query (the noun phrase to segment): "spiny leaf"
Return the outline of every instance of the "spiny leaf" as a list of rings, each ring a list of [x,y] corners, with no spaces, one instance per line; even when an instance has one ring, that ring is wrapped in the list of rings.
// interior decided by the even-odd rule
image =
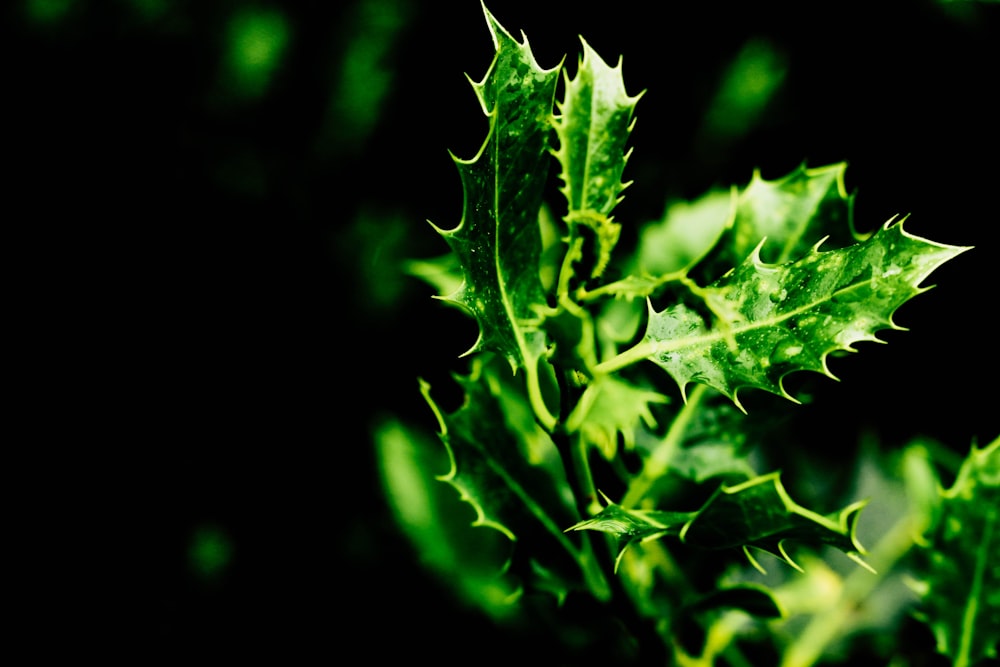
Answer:
[[[615,538],[618,550],[615,566],[616,571],[628,547],[634,543],[658,538],[668,535],[676,535],[693,513],[680,512],[647,511],[639,509],[627,509],[617,504],[609,503],[601,512],[594,516],[570,526],[566,531],[593,530],[610,534]]]
[[[747,548],[752,547],[771,553],[793,567],[800,569],[788,555],[784,546],[787,541],[828,544],[856,558],[865,552],[855,537],[855,526],[863,502],[853,504],[836,513],[824,516],[809,510],[794,502],[781,484],[779,473],[770,473],[733,486],[722,485],[716,492],[682,529],[679,536],[684,543],[714,549],[742,546],[752,564],[760,569]]]
[[[756,169],[751,181],[738,195],[735,213],[712,252],[698,268],[698,273],[712,280],[745,260],[766,237],[767,242],[760,250],[761,260],[774,264],[782,264],[801,257],[824,238],[827,246],[842,247],[864,239],[855,230],[853,219],[853,198],[847,195],[844,180],[846,163],[838,163],[816,168],[808,168],[804,165],[782,178],[766,181]]]
[[[827,246],[841,247],[867,238],[856,232],[853,220],[853,197],[847,195],[844,183],[845,162],[816,168],[801,167],[778,180],[764,180],[758,169],[745,189],[714,189],[692,202],[670,201],[662,219],[642,227],[634,259],[625,265],[626,277],[594,291],[624,298],[647,297],[685,273],[700,284],[707,284],[745,260],[766,237],[767,243],[760,249],[762,261],[780,265],[802,256],[824,238]]]
[[[530,374],[544,349],[544,337],[536,325],[547,302],[539,274],[539,260],[542,248],[538,220],[549,162],[552,107],[559,68],[541,69],[534,59],[526,38],[519,44],[483,6],[496,49],[494,60],[481,83],[471,83],[489,121],[489,134],[476,156],[470,160],[454,158],[460,174],[465,196],[463,216],[457,227],[447,231],[437,228],[459,259],[465,276],[461,287],[445,299],[469,310],[480,324],[480,337],[467,354],[487,350],[498,352],[510,363],[512,369],[527,368]]]
[[[796,400],[782,387],[782,378],[793,371],[814,371],[833,377],[826,365],[827,355],[836,350],[855,351],[853,344],[859,341],[883,342],[875,334],[882,329],[902,329],[891,320],[896,308],[927,289],[919,285],[934,269],[967,249],[936,243],[905,233],[902,224],[891,221],[865,242],[822,253],[816,246],[808,256],[785,265],[768,265],[761,261],[758,248],[745,262],[714,284],[700,291],[712,316],[710,325],[702,314],[682,302],[657,313],[651,306],[644,342],[622,355],[627,359],[641,354],[667,371],[683,390],[690,381],[706,384],[729,396],[739,406],[736,394],[741,387],[755,387]]]
[[[521,584],[513,574],[505,571],[510,554],[510,543],[507,537],[495,531],[485,531],[470,527],[465,507],[450,488],[434,479],[447,465],[446,454],[434,437],[390,418],[378,426],[375,434],[376,456],[389,504],[401,527],[419,551],[422,563],[447,581],[448,585],[464,599],[495,617],[506,617],[515,611],[514,603],[520,595]]]
[[[854,535],[857,516],[864,503],[857,503],[831,515],[820,515],[795,503],[786,492],[777,473],[770,473],[733,486],[722,485],[700,509],[694,512],[686,512],[628,509],[612,504],[590,519],[575,524],[569,530],[589,529],[610,533],[619,541],[619,561],[626,548],[634,543],[666,536],[676,536],[685,544],[706,549],[742,548],[752,564],[761,569],[748,549],[753,548],[768,552],[799,570],[785,549],[786,542],[795,541],[835,546],[864,566],[859,556],[865,552]]]
[[[635,435],[642,427],[655,428],[656,421],[651,411],[651,404],[667,402],[669,398],[657,392],[641,388],[610,375],[599,375],[589,383],[576,407],[567,420],[566,427],[569,432],[580,432],[587,443],[596,447],[610,461],[617,452],[618,433],[621,433],[626,450],[631,450],[635,445]]]
[[[923,595],[918,617],[928,623],[936,638],[938,651],[951,659],[956,666],[972,666],[988,658],[997,658],[1000,639],[1000,437],[983,449],[973,448],[963,465],[952,487],[942,492],[935,522],[914,554],[916,586]]]
[[[515,541],[530,535],[536,549],[542,553],[540,542],[555,542],[556,551],[562,551],[564,557],[546,566],[552,571],[575,561],[579,564],[588,556],[567,538],[561,529],[576,514],[571,499],[561,492],[568,485],[558,454],[548,434],[534,422],[530,408],[518,387],[511,384],[500,371],[498,359],[489,364],[481,357],[476,357],[469,376],[457,378],[465,393],[464,404],[452,414],[444,414],[431,398],[429,385],[421,382],[421,391],[439,420],[441,438],[450,456],[451,470],[439,479],[453,486],[476,511],[474,525],[491,527]]]
[[[625,145],[634,123],[633,116],[634,108],[642,93],[631,97],[627,95],[622,78],[621,58],[615,67],[609,67],[581,37],[583,52],[576,76],[572,79],[565,73],[565,97],[558,107],[560,112],[555,125],[560,145],[554,153],[562,166],[563,193],[569,206],[566,220],[569,225],[583,225],[593,230],[597,247],[597,257],[591,277],[600,275],[610,259],[610,254],[620,235],[620,225],[612,221],[611,212],[621,199],[620,193],[630,184],[620,181],[630,152],[626,152]]]

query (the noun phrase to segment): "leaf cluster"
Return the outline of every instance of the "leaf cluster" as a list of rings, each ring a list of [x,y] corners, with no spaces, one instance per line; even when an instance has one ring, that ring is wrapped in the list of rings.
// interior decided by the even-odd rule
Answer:
[[[439,299],[466,312],[478,325],[478,337],[467,351],[468,371],[455,376],[463,402],[450,412],[439,405],[428,382],[419,386],[435,419],[445,458],[426,455],[434,440],[410,425],[386,424],[377,436],[388,492],[416,543],[468,602],[497,618],[522,620],[540,612],[554,621],[553,638],[587,648],[586,635],[569,632],[559,612],[585,598],[621,622],[621,652],[637,659],[655,655],[683,664],[748,664],[746,645],[786,657],[785,664],[814,664],[823,648],[860,630],[833,623],[834,632],[805,646],[783,634],[781,624],[823,617],[800,589],[818,586],[828,569],[821,558],[840,551],[849,570],[830,576],[843,593],[829,608],[855,600],[851,581],[879,582],[917,543],[933,545],[936,560],[914,561],[912,579],[928,590],[958,590],[953,599],[927,597],[922,611],[943,652],[960,664],[995,653],[997,608],[994,544],[996,510],[982,511],[984,498],[997,505],[996,444],[972,453],[952,491],[922,494],[925,512],[905,512],[899,539],[866,550],[858,536],[864,500],[821,499],[814,510],[794,500],[779,469],[762,469],[780,429],[749,414],[741,399],[750,390],[798,402],[784,382],[793,372],[832,377],[827,360],[894,328],[894,311],[928,288],[922,284],[933,271],[967,249],[913,236],[895,217],[869,234],[857,233],[842,164],[799,169],[774,181],[755,173],[748,185],[667,206],[664,218],[640,225],[635,249],[619,247],[622,225],[613,214],[630,182],[624,180],[639,94],[627,94],[620,60],[611,67],[584,40],[574,75],[561,65],[546,70],[536,62],[526,37],[517,40],[483,7],[497,54],[485,76],[471,85],[490,126],[480,150],[471,158],[454,157],[464,191],[463,218],[452,228],[433,225],[451,251],[441,258],[411,262],[411,271],[437,289]],[[551,208],[545,201],[549,170],[557,167],[562,201]],[[472,528],[443,528],[458,503],[466,506]],[[491,533],[489,547],[468,548],[468,530]],[[952,586],[969,569],[977,573],[972,590]],[[934,479],[929,462],[912,475],[906,479]],[[761,554],[790,566],[779,576]],[[972,522],[986,544],[972,543]],[[416,524],[412,507],[428,508]]]

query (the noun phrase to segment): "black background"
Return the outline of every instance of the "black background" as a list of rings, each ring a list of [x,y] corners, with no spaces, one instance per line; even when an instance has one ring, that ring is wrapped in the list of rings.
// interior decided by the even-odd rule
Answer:
[[[7,106],[13,109],[9,225],[32,239],[10,249],[25,266],[14,288],[39,317],[27,317],[29,338],[43,347],[26,399],[50,405],[36,425],[39,448],[74,445],[65,465],[87,464],[86,492],[110,498],[104,510],[121,519],[102,522],[132,547],[112,553],[101,531],[85,531],[73,544],[127,582],[132,601],[120,611],[148,655],[209,648],[223,655],[309,651],[325,660],[357,651],[368,659],[444,651],[443,662],[463,662],[446,648],[456,626],[467,639],[493,637],[489,623],[453,607],[441,587],[424,577],[385,508],[374,466],[371,426],[385,413],[432,425],[416,390],[416,377],[445,378],[476,333],[463,318],[430,300],[430,290],[408,282],[391,308],[374,303],[362,270],[394,271],[351,226],[362,215],[412,221],[406,253],[427,258],[446,250],[425,220],[451,228],[461,214],[461,189],[446,148],[469,158],[485,136],[486,124],[463,74],[481,78],[493,50],[478,2],[383,2],[403,15],[381,65],[394,78],[370,135],[338,136],[329,100],[349,44],[368,26],[357,3],[260,3],[283,11],[291,31],[287,52],[270,88],[258,99],[227,99],[219,75],[226,22],[245,2],[173,2],[145,15],[128,3],[77,3],[56,23],[31,21],[25,3],[10,3],[6,23],[15,27]],[[668,197],[696,197],[713,185],[746,184],[755,168],[775,179],[804,162],[813,167],[844,160],[860,226],[871,228],[898,214],[912,214],[906,229],[941,242],[977,247],[937,271],[930,282],[939,286],[901,309],[895,320],[910,332],[887,332],[888,346],[861,345],[861,354],[831,364],[842,382],[823,385],[821,402],[805,408],[818,429],[810,447],[836,448],[852,423],[870,424],[891,444],[928,434],[960,452],[996,437],[995,233],[998,131],[995,103],[1000,4],[981,2],[755,3],[524,2],[495,0],[489,8],[515,36],[524,29],[542,66],[576,65],[580,34],[610,62],[622,53],[628,91],[648,90],[638,106],[627,177],[635,181],[615,216],[625,224],[659,217]],[[696,132],[724,68],[751,36],[766,39],[788,59],[786,82],[754,130],[730,144],[711,146]],[[221,529],[235,547],[232,565],[218,581],[204,582],[191,574],[186,555],[194,530],[205,525]],[[493,649],[498,658],[520,650],[513,637]],[[109,627],[90,638],[115,644]]]

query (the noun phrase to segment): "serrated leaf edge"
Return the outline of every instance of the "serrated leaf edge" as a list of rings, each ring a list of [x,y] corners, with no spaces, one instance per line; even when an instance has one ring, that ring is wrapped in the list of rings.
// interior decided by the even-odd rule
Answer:
[[[881,231],[896,230],[905,238],[923,243],[940,250],[951,250],[954,254],[919,271],[915,271],[911,286],[915,292],[885,316],[885,323],[875,331],[846,343],[838,342],[829,345],[820,355],[821,368],[789,369],[776,379],[777,390],[767,387],[750,384],[735,385],[728,390],[710,385],[728,397],[740,411],[747,412],[738,397],[740,389],[757,388],[774,393],[795,403],[800,402],[786,391],[783,380],[793,372],[808,371],[817,372],[835,381],[840,381],[829,368],[828,360],[831,353],[838,352],[856,353],[855,343],[866,341],[881,344],[887,342],[874,334],[882,330],[909,330],[894,321],[893,317],[901,306],[915,297],[932,289],[934,285],[921,286],[922,282],[943,263],[972,248],[972,246],[956,246],[935,242],[907,232],[903,224],[908,216],[901,217],[893,216],[882,226]],[[677,341],[652,341],[645,340],[615,357],[599,364],[594,371],[610,373],[643,360],[655,361],[653,356],[691,345],[691,338],[685,338]],[[697,343],[728,341],[734,340],[735,333],[716,316],[713,328],[707,330],[697,339]],[[760,250],[767,238],[761,240],[746,261],[761,269],[772,269],[785,265],[764,263],[760,258]],[[827,238],[823,238],[813,246],[811,251],[804,258],[829,252],[838,252],[846,249],[819,250]],[[683,401],[687,402],[687,386],[692,383],[701,384],[697,379],[691,379],[686,382],[677,382]],[[670,306],[661,311],[656,311],[651,299],[647,298],[647,322],[649,317],[666,312]],[[758,321],[738,329],[740,333],[762,326]],[[870,240],[877,235],[872,234],[866,241]]]

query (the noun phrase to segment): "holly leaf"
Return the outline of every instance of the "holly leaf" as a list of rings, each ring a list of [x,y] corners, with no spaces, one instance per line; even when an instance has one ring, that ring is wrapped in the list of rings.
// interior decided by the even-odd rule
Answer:
[[[686,544],[711,549],[742,547],[751,563],[758,569],[763,571],[749,551],[750,547],[770,553],[796,569],[801,569],[790,557],[784,545],[791,541],[830,545],[842,551],[864,566],[860,558],[865,552],[855,536],[855,526],[864,502],[855,503],[833,514],[821,515],[795,503],[781,484],[779,472],[757,477],[733,486],[722,485],[696,514],[680,529],[679,538]]]
[[[713,280],[747,258],[766,237],[767,241],[759,250],[762,261],[774,264],[782,264],[803,256],[822,239],[826,246],[843,247],[865,239],[855,231],[853,219],[853,197],[847,195],[844,179],[847,163],[837,163],[817,168],[807,168],[804,164],[784,177],[774,180],[764,180],[759,170],[755,171],[749,184],[738,193],[734,212],[712,251],[697,268],[698,274]]]
[[[801,569],[789,555],[785,545],[791,542],[832,545],[866,568],[860,557],[865,551],[855,537],[855,525],[863,503],[855,503],[834,514],[821,515],[799,505],[792,500],[780,482],[779,473],[770,473],[733,486],[722,485],[698,511],[690,512],[631,509],[611,504],[593,517],[575,524],[567,530],[596,530],[614,535],[619,546],[618,563],[630,544],[673,535],[685,544],[704,549],[742,548],[753,566],[764,571],[752,555],[751,548],[770,553],[796,569]]]
[[[436,228],[459,259],[465,277],[459,288],[443,299],[471,311],[480,326],[479,338],[467,354],[490,349],[506,359],[513,370],[525,368],[532,373],[546,343],[538,325],[547,302],[538,269],[542,246],[538,220],[548,171],[552,109],[559,68],[543,69],[536,63],[526,37],[518,43],[483,6],[496,51],[493,62],[481,82],[471,84],[489,121],[489,132],[477,155],[469,161],[452,156],[460,173],[464,194],[464,207],[461,222],[451,230]]]
[[[760,249],[762,261],[781,264],[803,256],[822,239],[827,246],[842,247],[868,238],[856,232],[853,220],[853,197],[847,195],[844,180],[846,162],[815,168],[802,166],[779,180],[765,180],[758,169],[745,189],[713,189],[692,202],[670,201],[662,219],[642,227],[635,257],[626,267],[626,277],[599,290],[618,297],[632,298],[650,296],[662,286],[686,274],[706,285],[746,259],[766,237],[767,243]]]
[[[506,566],[511,554],[511,542],[503,533],[470,527],[468,509],[450,488],[435,479],[448,465],[447,455],[435,437],[394,419],[387,419],[378,425],[374,437],[378,467],[389,506],[399,526],[416,548],[421,563],[445,581],[459,597],[496,618],[509,617],[515,610],[515,603],[522,591],[522,585]]]
[[[607,460],[611,460],[617,452],[618,434],[622,435],[626,451],[635,448],[635,435],[644,427],[648,429],[656,428],[656,420],[650,408],[654,404],[666,403],[669,399],[661,393],[638,387],[611,375],[599,375],[590,382],[566,423],[568,432],[580,432],[586,442],[599,450]]]
[[[431,398],[429,384],[421,382],[422,393],[438,419],[441,439],[450,457],[451,469],[438,478],[454,487],[475,512],[474,526],[488,527],[500,532],[512,541],[526,541],[531,545],[530,554],[563,553],[562,557],[543,565],[549,589],[556,580],[570,581],[574,563],[582,569],[584,578],[591,575],[588,545],[580,546],[568,539],[561,528],[576,516],[573,500],[562,491],[569,487],[559,455],[549,435],[534,421],[531,409],[522,392],[496,364],[477,356],[468,376],[456,378],[466,394],[463,406],[446,415]],[[587,581],[592,589],[599,588],[599,582]],[[581,582],[581,572],[576,570],[576,581]]]
[[[565,220],[570,226],[581,225],[592,229],[596,243],[596,260],[590,276],[599,276],[606,267],[620,234],[620,225],[612,220],[611,211],[621,200],[621,193],[630,183],[623,183],[621,179],[630,151],[626,152],[625,145],[634,123],[633,114],[635,106],[642,94],[627,96],[622,77],[621,58],[615,67],[608,66],[586,41],[581,38],[583,51],[576,76],[571,79],[564,69],[565,95],[558,107],[560,113],[555,124],[560,147],[553,153],[561,165],[562,191],[567,200],[568,210]]]
[[[902,329],[891,318],[900,305],[929,288],[919,285],[937,267],[968,249],[932,242],[905,232],[902,222],[890,221],[867,240],[848,247],[820,253],[818,246],[802,259],[780,265],[765,264],[760,257],[761,245],[742,264],[715,283],[697,292],[704,301],[699,311],[683,302],[656,312],[650,304],[644,341],[618,358],[618,366],[641,355],[667,371],[683,391],[690,381],[708,385],[728,396],[740,407],[737,392],[741,387],[755,387],[795,400],[782,386],[782,378],[793,371],[814,371],[833,378],[825,359],[833,351],[856,351],[853,344],[860,341],[884,342],[874,334],[883,329]]]
[[[688,447],[680,448],[671,461],[670,468],[672,472],[697,483],[701,483],[713,477],[728,476],[754,477],[755,473],[740,445],[730,441],[719,441],[717,442],[707,442]]]
[[[952,487],[941,492],[939,505],[934,513],[935,519],[914,554],[914,586],[922,596],[917,616],[929,625],[936,639],[937,650],[951,659],[954,665],[970,666],[997,656],[1000,639],[1000,497],[1000,437],[983,449],[973,448],[964,462]]]
[[[645,276],[645,283],[655,286],[660,283],[658,277],[688,270],[701,261],[710,250],[717,245],[723,232],[733,226],[737,196],[735,190],[712,189],[694,201],[670,201],[661,220],[652,222],[641,228],[633,270],[635,277],[631,281],[638,287],[641,276]],[[738,260],[728,265],[734,265]]]
[[[671,535],[676,536],[685,523],[693,514],[688,512],[649,511],[640,509],[627,509],[614,503],[610,503],[593,517],[573,524],[565,531],[592,530],[606,533],[614,537],[617,544],[618,554],[615,563],[616,571],[628,547],[635,543]]]

